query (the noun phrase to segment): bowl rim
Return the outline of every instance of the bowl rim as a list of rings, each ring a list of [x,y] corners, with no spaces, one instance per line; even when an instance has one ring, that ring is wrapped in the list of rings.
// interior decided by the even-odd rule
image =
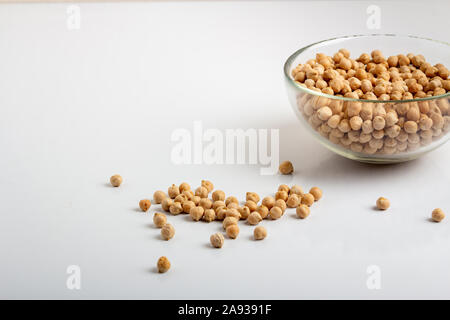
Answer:
[[[286,78],[292,85],[305,93],[336,100],[347,101],[371,103],[405,103],[426,101],[435,100],[447,97],[450,97],[450,91],[445,94],[430,97],[400,100],[381,100],[359,99],[335,96],[312,90],[298,84],[291,76],[291,66],[294,59],[300,54],[313,47],[323,43],[330,42],[335,40],[368,37],[389,37],[410,38],[430,41],[450,47],[450,43],[444,41],[436,40],[430,38],[411,35],[387,34],[358,34],[354,35],[339,36],[315,42],[299,49],[289,56],[284,65],[284,74]]]

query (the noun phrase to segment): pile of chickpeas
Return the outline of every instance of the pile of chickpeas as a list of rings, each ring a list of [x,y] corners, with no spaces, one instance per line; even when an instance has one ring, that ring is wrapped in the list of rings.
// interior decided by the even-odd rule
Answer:
[[[331,57],[320,52],[312,59],[292,70],[292,77],[298,84],[311,90],[339,97],[368,100],[373,101],[352,101],[329,98],[308,93],[300,93],[297,97],[297,106],[312,127],[321,135],[336,144],[353,151],[368,154],[393,154],[414,151],[440,138],[450,130],[450,99],[444,96],[429,100],[411,101],[410,100],[443,95],[450,91],[449,70],[442,64],[430,65],[422,55],[402,54],[385,58],[380,50],[375,50],[370,54],[364,53],[356,60],[352,59],[348,50],[342,49]]]

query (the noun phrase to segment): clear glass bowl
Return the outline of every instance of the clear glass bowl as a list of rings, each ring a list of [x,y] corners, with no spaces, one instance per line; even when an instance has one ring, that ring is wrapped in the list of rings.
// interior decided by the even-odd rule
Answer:
[[[335,38],[318,42],[307,46],[297,51],[288,58],[284,66],[284,70],[288,96],[295,113],[302,124],[311,132],[313,136],[329,149],[342,156],[359,161],[373,163],[391,163],[402,162],[414,159],[442,145],[449,140],[450,121],[450,93],[437,96],[408,100],[390,100],[386,101],[354,99],[334,96],[315,91],[301,85],[292,78],[292,70],[300,63],[304,64],[310,59],[314,59],[317,53],[324,53],[331,57],[342,48],[348,49],[351,54],[351,58],[356,59],[363,53],[370,53],[376,49],[381,50],[385,57],[393,55],[413,53],[423,55],[428,63],[434,65],[440,62],[450,69],[450,44],[429,39],[412,36],[401,36],[389,35],[357,35]],[[343,130],[330,127],[327,121],[322,121],[319,117],[317,111],[322,106],[329,106],[334,114],[340,114],[344,119],[348,117],[347,108],[364,112],[363,120],[383,113],[382,108],[386,111],[395,110],[398,114],[398,122],[387,121],[384,129],[371,132],[367,129],[351,130],[347,131],[346,126],[342,126]],[[418,120],[409,116],[408,110],[418,108],[421,114],[428,115]],[[403,124],[411,118],[417,123],[417,133],[410,129],[411,122],[405,129]]]

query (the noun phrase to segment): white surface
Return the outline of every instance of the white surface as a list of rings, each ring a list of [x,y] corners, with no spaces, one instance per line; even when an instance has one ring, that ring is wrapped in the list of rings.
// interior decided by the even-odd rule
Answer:
[[[286,97],[281,67],[289,54],[308,43],[338,35],[378,32],[412,34],[448,41],[448,2],[404,3],[382,2],[382,29],[373,31],[366,28],[366,7],[373,2],[201,2],[81,4],[81,30],[66,30],[66,4],[18,5],[0,5],[0,256],[0,298],[235,298],[276,299],[325,298],[450,298],[450,220],[435,225],[428,220],[433,207],[441,207],[449,213],[449,166],[450,148],[448,144],[416,161],[393,166],[374,166],[356,163],[334,155],[310,139],[305,130],[299,127]],[[152,227],[152,214],[142,214],[136,210],[139,199],[184,180],[196,187],[202,178],[209,178],[219,188],[242,199],[246,191],[252,190],[262,195],[272,194],[280,183],[297,183],[306,188],[316,185],[324,189],[324,199],[313,206],[311,216],[303,221],[296,219],[291,209],[280,221],[263,221],[270,235],[262,242],[251,241],[252,228],[242,223],[240,237],[235,241],[227,240],[222,251],[209,248],[209,235],[221,229],[220,224],[192,223],[185,215],[168,218],[176,229],[176,237],[168,243],[159,239],[159,230]],[[170,162],[171,134],[177,128],[191,129],[195,119],[210,128],[280,128],[280,158],[292,160],[297,171],[294,177],[260,176],[258,166],[232,165],[227,166],[175,165]],[[66,267],[79,264],[82,271],[82,290],[66,289]],[[381,267],[381,290],[369,290],[366,284],[370,264]],[[156,259],[164,254],[172,261],[172,269],[165,275],[155,274]],[[391,200],[392,208],[383,214],[372,209],[375,199],[382,195]],[[120,172],[125,181],[119,189],[108,186],[109,175]]]

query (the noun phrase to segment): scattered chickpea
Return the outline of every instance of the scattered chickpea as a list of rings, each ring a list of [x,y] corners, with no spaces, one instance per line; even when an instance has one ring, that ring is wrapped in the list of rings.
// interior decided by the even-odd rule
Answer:
[[[314,202],[315,200],[314,196],[310,193],[307,193],[303,195],[301,199],[301,204],[308,205],[306,206],[311,206]]]
[[[288,193],[284,191],[277,191],[275,195],[275,200],[281,199],[285,201],[287,201],[288,197]]]
[[[178,202],[182,203],[186,201],[188,201],[188,199],[186,195],[184,194],[179,194],[179,195],[175,197],[174,202]]]
[[[212,200],[215,201],[224,201],[225,199],[225,193],[221,190],[217,190],[212,193]]]
[[[313,195],[315,201],[319,201],[317,200],[321,199],[322,195],[323,194],[321,189],[317,187],[312,187],[309,192],[309,193]]]
[[[222,248],[222,247],[224,243],[224,237],[222,233],[216,233],[212,235],[211,234],[210,241],[213,247],[218,248]]]
[[[195,203],[192,201],[189,200],[182,203],[183,212],[189,214],[191,209],[192,208],[196,207]]]
[[[238,209],[238,210],[240,214],[241,219],[247,219],[251,211],[250,210],[247,206],[243,206]]]
[[[198,187],[195,191],[195,196],[199,196],[201,198],[207,198],[208,194],[209,193],[207,188],[202,186]]]
[[[203,221],[207,222],[211,222],[215,220],[216,216],[216,214],[214,210],[212,209],[206,209],[204,212],[202,219]]]
[[[270,209],[269,216],[272,220],[276,220],[280,218],[283,214],[283,210],[279,207],[275,206]]]
[[[239,234],[239,230],[240,232],[238,225],[232,224],[233,225],[229,225],[226,229],[226,233],[228,237],[232,239],[236,239]]]
[[[179,190],[182,194],[185,191],[190,191],[191,189],[190,185],[188,183],[184,182],[182,183],[181,183],[179,187]]]
[[[301,204],[296,208],[296,212],[297,216],[301,219],[304,219],[308,217],[310,213],[310,209],[307,205],[303,204]]]
[[[159,273],[164,273],[168,271],[170,269],[171,265],[170,261],[164,256],[163,256],[159,258],[157,262],[157,269]]]
[[[195,204],[197,206],[198,206],[201,200],[201,197],[199,196],[194,196],[193,195],[192,200]]]
[[[164,199],[166,198],[166,194],[162,191],[158,190],[159,191],[155,191],[155,193],[153,195],[153,199],[156,204],[161,204]]]
[[[290,194],[286,202],[287,207],[291,208],[295,208],[300,204],[301,198],[296,194]]]
[[[110,182],[113,187],[118,187],[122,184],[123,180],[123,178],[119,175],[117,174],[110,177]]]
[[[191,207],[189,214],[192,220],[195,221],[200,221],[203,216],[204,212],[204,208],[202,207],[193,207],[192,209]]]
[[[288,193],[288,194],[290,193],[290,189],[288,185],[283,184],[278,187],[278,191],[284,191]]]
[[[263,240],[267,235],[267,231],[265,227],[261,226],[256,226],[254,230],[254,239],[257,240]]]
[[[218,201],[214,201],[212,205],[212,207],[215,211],[220,207],[226,207],[225,202],[220,200],[216,200]]]
[[[151,201],[147,199],[142,199],[144,200],[140,200],[139,205],[140,209],[145,212],[149,211],[148,210],[151,206]]]
[[[229,209],[238,209],[240,207],[239,204],[232,202],[230,202],[226,207]]]
[[[213,204],[211,200],[207,198],[202,198],[199,203],[199,206],[204,208],[206,211],[206,209],[210,209],[212,208],[212,204]]]
[[[229,226],[233,224],[237,224],[238,222],[238,220],[234,217],[233,217],[229,216],[231,217],[226,217],[223,221],[223,228],[225,229]]]
[[[173,202],[171,206],[170,204],[169,210],[171,214],[176,215],[177,215],[183,212],[183,208],[181,203],[179,202]]]
[[[237,219],[238,221],[240,218],[241,217],[239,212],[238,209],[233,208],[229,208],[226,210],[225,217],[233,217]]]
[[[279,170],[281,174],[286,175],[291,174],[294,170],[294,168],[291,162],[289,161],[283,161],[279,166]]]
[[[249,208],[251,212],[255,211],[256,210],[258,205],[253,201],[252,200],[248,200],[245,204],[245,206]]]
[[[175,230],[173,226],[171,224],[167,223],[161,228],[161,235],[164,240],[169,240],[173,238],[175,234]]]
[[[385,210],[389,208],[390,204],[389,200],[383,197],[377,198],[376,205],[379,210]]]
[[[250,214],[247,219],[247,222],[251,225],[256,225],[263,220],[262,219],[261,215],[257,212],[255,211],[251,213]]]
[[[268,196],[262,199],[262,205],[268,208],[269,209],[270,209],[274,206],[275,202],[275,198],[271,197],[272,196]]]
[[[180,192],[179,187],[174,184],[171,184],[173,185],[168,188],[168,194],[171,199],[173,199],[180,194]]]
[[[230,203],[240,204],[239,203],[239,202],[237,198],[233,196],[230,196],[226,198],[225,203],[227,207]]]
[[[250,200],[256,203],[258,203],[260,200],[260,198],[258,194],[253,192],[247,192],[246,195],[246,200],[248,201]]]
[[[216,220],[224,220],[225,216],[226,218],[226,213],[228,209],[226,207],[223,207],[219,208],[216,212]]]
[[[290,194],[296,194],[300,196],[303,195],[303,191],[301,187],[297,185],[293,185],[290,189]]]
[[[257,207],[256,212],[260,215],[262,219],[264,219],[268,216],[270,208],[269,210],[268,207],[264,206],[265,205],[261,205]]]
[[[438,208],[437,208],[432,211],[432,220],[436,222],[440,222],[445,218],[445,214],[442,209]]]
[[[155,213],[153,217],[153,221],[156,227],[158,228],[162,228],[167,222],[167,217],[162,213]]]
[[[278,199],[277,201],[276,199],[274,206],[281,208],[283,212],[286,210],[287,206],[286,202],[284,200],[280,199]]]

